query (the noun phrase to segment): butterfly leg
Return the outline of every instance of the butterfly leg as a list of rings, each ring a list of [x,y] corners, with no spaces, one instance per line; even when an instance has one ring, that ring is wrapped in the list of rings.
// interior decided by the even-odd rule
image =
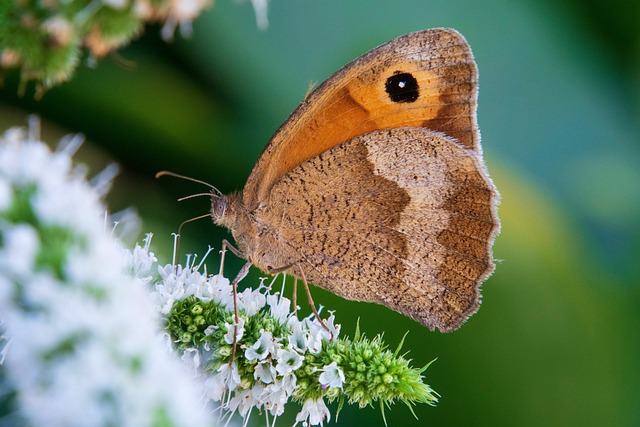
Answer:
[[[224,256],[226,252],[227,248],[235,255],[239,258],[243,259],[247,259],[242,252],[233,246],[228,240],[224,239],[222,241],[222,247],[220,251],[221,255],[221,262],[219,275],[223,275]]]
[[[320,323],[323,328],[329,333],[330,337],[330,341],[333,341],[334,337],[332,332],[329,329],[323,319],[321,319],[313,301],[306,276],[303,270],[299,266],[298,270],[300,271],[304,286],[308,301],[314,314],[316,318]]]
[[[294,280],[292,299],[293,309],[293,313],[297,318],[297,285],[298,277],[293,274]],[[284,267],[274,268],[269,268],[268,273],[274,275],[288,270],[296,264],[294,263],[288,265]]]
[[[237,329],[239,322],[239,316],[237,300],[237,286],[240,281],[245,278],[252,264],[249,260],[240,270],[232,282],[234,313],[234,334],[232,352],[229,364],[230,365],[234,362],[237,346]],[[227,248],[236,256],[242,259],[247,259],[244,255],[227,240],[223,238],[221,252],[221,256],[220,275],[223,275],[224,258]]]
[[[234,320],[234,334],[232,352],[230,361],[228,365],[232,365],[235,358],[236,351],[237,345],[237,330],[239,323],[239,316],[237,300],[237,287],[239,282],[247,275],[252,264],[250,261],[244,264],[244,265],[233,280],[231,284],[233,289]]]

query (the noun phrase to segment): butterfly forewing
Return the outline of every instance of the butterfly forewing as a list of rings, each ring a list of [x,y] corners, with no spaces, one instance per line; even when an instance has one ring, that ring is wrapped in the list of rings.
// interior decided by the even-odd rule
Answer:
[[[476,121],[477,71],[470,48],[463,36],[453,29],[430,29],[406,35],[386,43],[350,63],[332,76],[308,96],[279,129],[265,149],[253,170],[243,191],[243,202],[249,208],[255,208],[267,198],[270,188],[289,171],[302,162],[334,146],[366,132],[407,126],[422,127],[442,132],[454,138],[467,147],[477,148],[479,142]]]

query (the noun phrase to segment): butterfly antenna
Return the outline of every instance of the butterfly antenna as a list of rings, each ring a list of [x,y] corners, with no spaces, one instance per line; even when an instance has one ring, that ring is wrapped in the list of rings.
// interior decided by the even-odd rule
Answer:
[[[178,201],[182,201],[193,198],[197,197],[201,197],[205,196],[207,197],[211,197],[211,193],[197,193],[199,194],[195,194],[191,195],[182,197],[178,199]]]
[[[178,174],[168,171],[159,171],[154,177],[159,178],[163,176],[171,176],[177,178],[186,180],[202,184],[209,187],[210,188],[216,192],[217,194],[222,195],[222,193],[214,186],[204,181],[197,179]]]

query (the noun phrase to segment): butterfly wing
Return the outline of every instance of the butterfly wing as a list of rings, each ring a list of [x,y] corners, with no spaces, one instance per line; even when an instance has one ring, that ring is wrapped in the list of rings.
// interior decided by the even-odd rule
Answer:
[[[275,226],[278,244],[304,271],[311,282],[345,298],[380,303],[406,315],[429,327],[447,331],[455,329],[477,310],[480,300],[479,286],[494,270],[491,247],[499,226],[496,210],[499,195],[486,172],[482,160],[472,148],[466,148],[444,134],[421,128],[398,128],[372,132],[356,137],[307,160],[290,171],[271,188],[269,204],[257,211],[259,221],[263,218]],[[294,267],[290,273],[298,275]]]
[[[272,186],[297,165],[338,144],[370,131],[408,126],[426,128],[442,132],[456,139],[466,147],[479,151],[479,138],[476,121],[477,71],[470,48],[463,36],[453,29],[431,29],[409,34],[393,40],[369,52],[344,67],[327,80],[308,96],[274,135],[254,167],[243,192],[243,204],[251,211],[266,200]]]

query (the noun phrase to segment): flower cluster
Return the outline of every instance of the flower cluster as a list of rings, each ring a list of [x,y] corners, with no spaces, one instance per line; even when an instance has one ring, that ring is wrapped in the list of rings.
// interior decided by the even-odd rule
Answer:
[[[87,183],[82,170],[72,166],[70,154],[77,148],[79,139],[70,140],[55,153],[37,139],[36,128],[32,127],[28,135],[23,129],[8,130],[0,140],[0,410],[1,424],[6,425],[65,426],[197,426],[210,425],[207,415],[198,404],[200,388],[183,365],[168,353],[160,338],[161,331],[145,285],[125,271],[121,248],[105,229],[104,209],[98,189],[109,185],[100,179],[92,186]]]
[[[397,400],[407,404],[422,403],[433,405],[437,402],[437,394],[422,381],[422,372],[427,368],[417,369],[409,366],[409,361],[398,355],[400,349],[390,352],[379,336],[371,340],[356,332],[354,339],[339,338],[340,326],[335,324],[335,316],[331,314],[321,322],[312,315],[299,320],[290,301],[279,292],[272,292],[276,278],[267,285],[263,282],[255,289],[248,288],[236,295],[240,318],[235,322],[232,284],[222,275],[208,275],[201,262],[197,267],[194,260],[183,267],[170,264],[158,267],[159,274],[153,283],[155,291],[152,296],[157,309],[165,319],[167,333],[182,357],[204,381],[207,399],[220,402],[229,415],[238,412],[246,421],[254,408],[276,418],[284,412],[286,404],[290,399],[304,405],[295,419],[306,424],[317,425],[331,418],[325,402],[356,403],[363,407],[378,401],[382,409]],[[152,272],[147,262],[147,268],[138,268],[139,273],[146,277]],[[145,246],[135,248],[141,255],[148,246],[148,239]]]
[[[35,80],[42,90],[69,79],[84,54],[83,48],[88,49],[89,58],[94,61],[125,45],[142,32],[144,24],[148,22],[163,22],[162,37],[170,41],[177,27],[186,36],[191,35],[191,23],[203,10],[212,4],[212,0],[76,0],[64,1],[8,0],[0,2],[0,78],[3,69],[20,68],[23,81]],[[250,0],[255,9],[259,27],[265,27],[267,22],[266,14],[267,0]]]

